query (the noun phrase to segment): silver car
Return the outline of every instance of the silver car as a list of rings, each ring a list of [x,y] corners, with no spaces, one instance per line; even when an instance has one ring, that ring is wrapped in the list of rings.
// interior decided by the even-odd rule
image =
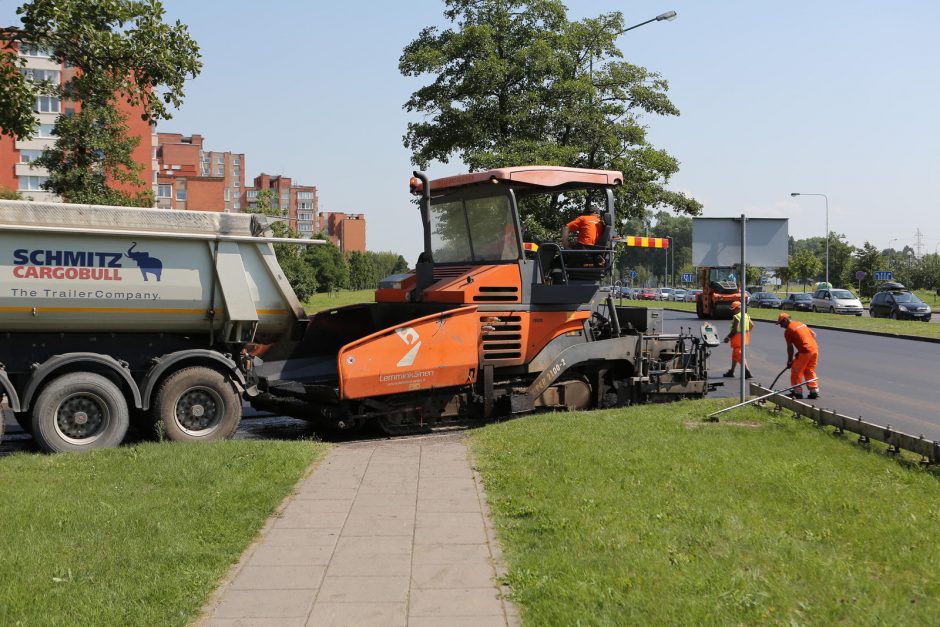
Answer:
[[[863,312],[863,308],[861,303],[857,297],[850,291],[843,289],[820,289],[813,294],[812,301],[812,310],[816,312],[825,312],[861,316]]]

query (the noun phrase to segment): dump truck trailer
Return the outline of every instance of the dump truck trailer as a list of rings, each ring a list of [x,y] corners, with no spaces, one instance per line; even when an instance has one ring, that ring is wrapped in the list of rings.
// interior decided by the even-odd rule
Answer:
[[[662,333],[660,311],[618,306],[602,285],[609,285],[615,232],[614,191],[624,179],[620,172],[544,166],[524,166],[473,173],[429,181],[425,173],[415,172],[410,186],[417,197],[425,245],[414,271],[388,277],[381,282],[374,301],[323,312],[313,315],[303,338],[267,347],[259,376],[260,394],[250,399],[255,408],[307,419],[329,428],[349,428],[373,420],[389,433],[403,433],[542,410],[608,407],[702,396],[708,391],[707,354],[718,341],[713,331],[702,335],[690,327],[678,334]],[[567,218],[586,202],[599,206],[605,226],[595,244],[569,249],[556,242],[528,242],[522,229],[521,208],[526,201],[559,208]]]
[[[242,400],[258,393],[249,347],[302,337],[307,318],[276,260],[272,243],[290,241],[271,237],[264,217],[252,215],[12,201],[0,201],[0,393],[22,426],[31,433],[45,451],[83,450],[117,445],[124,439],[131,417],[162,423],[166,436],[175,440],[210,440],[232,436],[241,418]]]

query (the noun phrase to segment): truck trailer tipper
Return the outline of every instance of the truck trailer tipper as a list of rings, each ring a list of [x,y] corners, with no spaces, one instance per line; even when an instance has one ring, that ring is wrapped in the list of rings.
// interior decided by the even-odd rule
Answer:
[[[20,423],[46,451],[84,450],[117,445],[124,439],[132,413],[162,422],[166,435],[173,440],[206,440],[230,437],[240,422],[243,397],[258,393],[248,346],[255,343],[270,343],[302,335],[307,318],[276,260],[271,243],[289,241],[266,236],[266,219],[251,215],[11,201],[0,201],[0,391]]]

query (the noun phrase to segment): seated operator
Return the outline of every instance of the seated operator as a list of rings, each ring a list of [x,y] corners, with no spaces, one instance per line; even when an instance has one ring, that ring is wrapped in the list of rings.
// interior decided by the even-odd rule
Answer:
[[[603,219],[599,216],[599,209],[591,204],[584,213],[562,227],[561,232],[562,248],[569,248],[569,234],[572,230],[577,232],[577,241],[574,248],[579,249],[596,249],[596,244],[604,230],[605,226]],[[598,254],[594,260],[595,264],[604,265],[604,258]],[[590,262],[587,257],[580,262]]]

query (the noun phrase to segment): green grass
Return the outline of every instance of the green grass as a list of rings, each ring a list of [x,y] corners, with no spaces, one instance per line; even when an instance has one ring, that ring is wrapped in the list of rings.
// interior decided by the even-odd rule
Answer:
[[[934,624],[940,608],[940,482],[932,473],[859,448],[801,421],[748,407],[724,418],[735,422],[703,423],[701,417],[728,401],[689,402],[593,412],[544,414],[490,426],[472,433],[471,440],[509,568],[508,579],[526,625],[785,624]]]
[[[65,625],[185,625],[195,618],[206,599],[309,465],[327,449],[326,445],[307,442],[264,442],[230,441],[204,444],[148,444],[80,454],[41,455],[20,453],[0,460],[0,625]]]
[[[933,338],[940,338],[940,325],[908,320],[894,320],[883,318],[873,318],[823,313],[788,311],[793,319],[812,325],[818,325],[836,328]],[[695,312],[695,303],[660,301],[647,301],[623,300],[624,305],[677,309]],[[751,308],[748,313],[756,320],[776,320],[779,313],[777,309],[763,309]]]
[[[308,299],[304,305],[308,314],[316,313],[322,311],[342,307],[349,305],[367,302],[374,302],[374,298],[375,290],[359,290],[355,291],[345,290],[335,292],[315,294]]]

